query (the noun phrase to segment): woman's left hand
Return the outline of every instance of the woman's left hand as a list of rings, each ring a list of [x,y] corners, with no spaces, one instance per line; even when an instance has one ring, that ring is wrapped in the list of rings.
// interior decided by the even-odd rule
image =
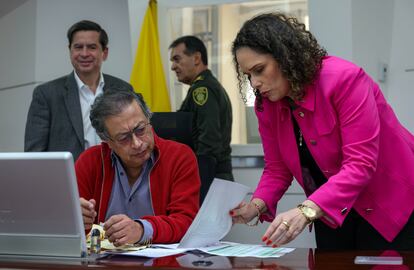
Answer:
[[[275,247],[288,243],[297,237],[301,233],[308,223],[307,219],[304,216],[298,208],[294,208],[290,210],[277,215],[269,226],[264,235],[262,239],[263,242],[270,246]]]

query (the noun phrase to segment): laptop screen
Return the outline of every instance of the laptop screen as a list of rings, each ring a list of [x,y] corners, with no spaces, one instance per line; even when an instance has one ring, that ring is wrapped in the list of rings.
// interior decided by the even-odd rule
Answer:
[[[68,152],[43,152],[33,153],[0,153],[0,255],[38,255],[72,257],[81,257],[86,255],[86,243],[79,201],[79,197],[72,155]]]

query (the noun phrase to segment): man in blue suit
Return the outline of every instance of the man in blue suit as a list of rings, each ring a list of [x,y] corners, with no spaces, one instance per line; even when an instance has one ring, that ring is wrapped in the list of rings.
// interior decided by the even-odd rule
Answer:
[[[95,22],[83,20],[70,27],[67,33],[69,44],[70,57],[74,70],[70,74],[40,85],[34,89],[32,101],[29,109],[26,126],[24,147],[25,151],[70,151],[76,161],[81,152],[89,147],[100,143],[100,139],[91,125],[89,117],[90,107],[98,95],[109,88],[132,89],[131,85],[121,79],[101,73],[101,67],[108,55],[108,37],[106,32]]]

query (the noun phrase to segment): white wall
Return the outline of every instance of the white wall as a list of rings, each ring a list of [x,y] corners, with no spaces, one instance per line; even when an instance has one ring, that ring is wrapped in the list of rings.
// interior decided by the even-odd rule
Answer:
[[[0,47],[0,90],[0,109],[0,151],[19,151],[23,150],[23,141],[24,127],[29,104],[31,97],[31,90],[35,83],[35,49],[36,29],[35,25],[36,21],[36,1],[28,1],[4,16],[0,20],[0,34],[1,38]]]
[[[352,23],[353,37],[352,42],[353,56],[352,60],[357,64],[363,67],[379,84],[384,94],[387,95],[388,89],[388,81],[383,82],[379,81],[380,75],[379,67],[382,63],[389,64],[390,60],[392,33],[392,29],[394,18],[399,19],[394,16],[393,10],[394,8],[394,1],[386,0],[366,0],[362,1],[354,0],[352,3]]]
[[[412,132],[414,132],[414,121],[411,102],[414,98],[413,84],[414,80],[414,72],[406,72],[414,67],[414,55],[412,51],[414,47],[414,35],[412,34],[414,25],[414,1],[408,0],[335,0],[311,0],[309,3],[310,27],[320,43],[326,48],[329,54],[339,56],[354,62],[362,67],[377,82],[402,123]],[[380,82],[380,66],[383,62],[389,66],[385,82]]]
[[[387,94],[387,83],[379,82],[379,67],[380,63],[389,63],[390,59],[390,53],[392,24],[394,19],[393,8],[394,0],[343,0],[339,1],[325,0],[311,0],[309,4],[310,30],[315,35],[319,42],[328,52],[328,54],[338,56],[351,61],[359,65],[379,83],[384,93]]]
[[[130,29],[131,51],[131,55],[135,58],[138,42],[143,20],[144,17],[148,6],[148,1],[147,1],[128,0],[128,10]]]
[[[23,151],[24,130],[25,128],[26,118],[31,99],[31,94],[35,84],[28,84],[30,85],[0,91],[0,152],[8,152]]]
[[[0,33],[1,37],[0,48],[0,88],[4,88],[17,85],[31,83],[35,81],[35,60],[36,14],[36,1],[28,1],[22,5],[17,9],[12,11],[4,16],[0,18]],[[0,107],[5,100],[0,97]],[[6,115],[0,115],[0,117],[4,116]]]
[[[352,32],[352,9],[351,4],[352,0],[308,0],[309,24],[310,30],[315,36],[320,44],[327,50],[329,54],[338,56],[350,60],[352,59],[352,39],[353,41]]]
[[[388,84],[389,90],[388,97],[397,115],[403,124],[412,132],[414,132],[414,111],[413,107],[414,93],[414,31],[414,18],[413,14],[414,8],[414,1],[410,0],[396,0],[394,8],[394,18],[396,18],[392,26],[391,51],[391,55],[389,65]]]

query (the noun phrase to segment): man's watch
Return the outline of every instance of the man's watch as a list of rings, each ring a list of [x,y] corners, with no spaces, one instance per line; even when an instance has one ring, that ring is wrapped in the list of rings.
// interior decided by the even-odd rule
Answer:
[[[316,210],[308,206],[303,204],[299,204],[297,207],[301,212],[306,219],[309,224],[313,222],[316,218]]]

